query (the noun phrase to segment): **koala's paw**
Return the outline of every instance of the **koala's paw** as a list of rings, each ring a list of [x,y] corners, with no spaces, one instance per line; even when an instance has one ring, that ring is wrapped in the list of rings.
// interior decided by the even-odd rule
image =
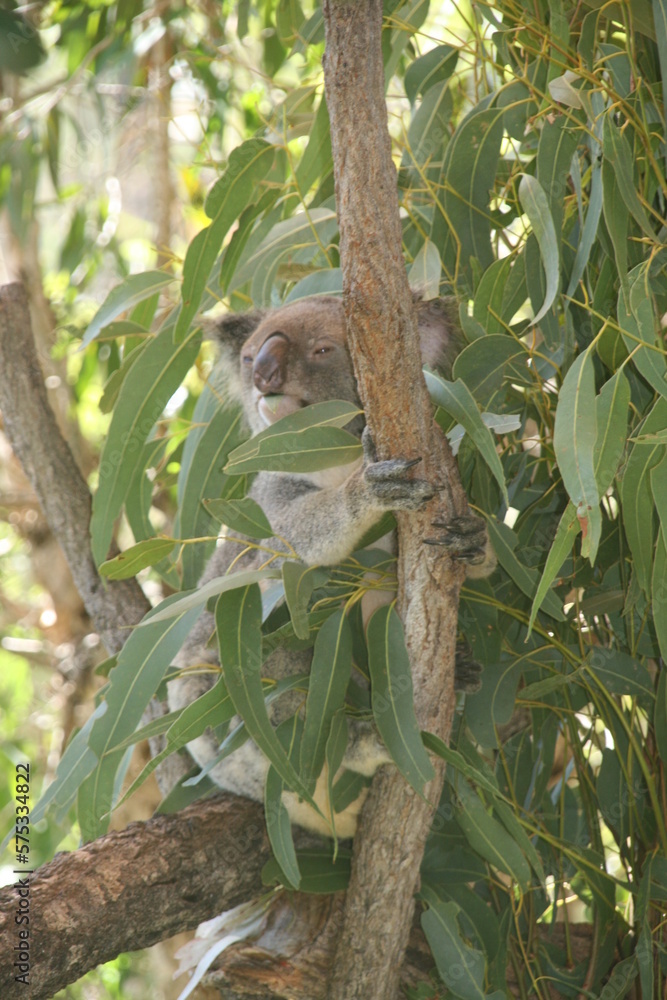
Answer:
[[[422,458],[410,459],[396,458],[378,462],[374,445],[369,429],[365,427],[362,438],[364,456],[363,475],[366,484],[377,504],[387,510],[417,510],[433,498],[436,492],[432,485],[425,480],[405,478],[407,473],[420,462]]]
[[[454,684],[456,692],[473,693],[479,690],[482,684],[481,676],[483,668],[478,662],[473,659],[472,651],[467,642],[458,642],[456,648],[455,671]]]
[[[424,539],[425,544],[442,546],[452,558],[459,560],[470,566],[479,566],[487,561],[488,539],[486,527],[483,519],[470,513],[463,516],[454,518],[449,522],[432,522],[434,527],[445,531],[441,537]]]

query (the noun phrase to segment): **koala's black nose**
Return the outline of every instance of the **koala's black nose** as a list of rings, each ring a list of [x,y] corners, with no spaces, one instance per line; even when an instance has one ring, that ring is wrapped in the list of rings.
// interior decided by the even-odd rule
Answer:
[[[253,377],[254,385],[263,393],[267,394],[280,392],[285,382],[287,373],[287,361],[289,350],[289,342],[286,336],[280,332],[275,332],[264,343],[257,354],[253,366]]]

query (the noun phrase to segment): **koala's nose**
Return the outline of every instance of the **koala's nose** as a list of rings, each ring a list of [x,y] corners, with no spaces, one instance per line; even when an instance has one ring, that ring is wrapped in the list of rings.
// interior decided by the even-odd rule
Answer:
[[[264,343],[256,356],[253,367],[253,377],[254,385],[263,393],[278,393],[282,388],[286,379],[287,363],[289,348],[289,341],[283,333],[277,332],[269,337]]]

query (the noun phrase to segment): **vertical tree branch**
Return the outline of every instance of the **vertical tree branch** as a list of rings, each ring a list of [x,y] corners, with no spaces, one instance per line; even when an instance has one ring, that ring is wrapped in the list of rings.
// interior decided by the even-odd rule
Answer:
[[[418,474],[438,486],[441,495],[421,513],[399,516],[399,604],[412,665],[417,717],[422,727],[448,740],[454,704],[453,672],[458,596],[463,572],[445,556],[422,544],[436,516],[446,519],[465,510],[466,503],[449,446],[436,427],[421,371],[421,360],[405,266],[402,256],[397,181],[387,124],[381,42],[382,0],[373,0],[360,4],[347,0],[323,0],[326,39],[325,86],[330,117],[348,339],[362,398],[380,458],[398,454],[424,458]],[[436,776],[424,791],[427,802],[416,796],[396,770],[384,768],[375,778],[355,843],[355,859],[330,990],[331,1000],[387,1000],[394,998],[412,917],[421,856],[443,783],[444,767],[436,761]]]
[[[133,580],[104,584],[98,574],[88,543],[91,506],[90,493],[67,444],[59,430],[47,398],[43,374],[36,354],[26,291],[20,283],[0,286],[0,403],[5,429],[13,449],[31,483],[51,529],[63,548],[74,580],[88,612],[110,654],[119,651],[128,635],[128,627],[137,623],[150,607],[137,582]]]

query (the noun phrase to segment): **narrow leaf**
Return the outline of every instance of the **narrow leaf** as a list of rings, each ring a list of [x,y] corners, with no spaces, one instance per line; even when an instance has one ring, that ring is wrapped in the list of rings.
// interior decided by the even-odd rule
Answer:
[[[171,329],[167,327],[147,345],[143,352],[141,363],[130,369],[122,386],[100,459],[98,488],[93,499],[93,508],[90,528],[93,553],[96,562],[100,563],[106,558],[112,537],[114,521],[119,514],[136,471],[143,445],[156,422],[160,419],[165,406],[194,362],[200,346],[200,334],[197,330],[176,348],[172,342]]]
[[[224,470],[231,474],[264,470],[273,471],[312,471],[350,462],[361,455],[361,445],[357,438],[341,429],[362,411],[349,402],[334,400],[315,404],[284,417],[236,449],[230,455]]]
[[[532,322],[536,325],[553,305],[560,285],[558,240],[547,197],[538,180],[528,174],[524,174],[519,185],[519,195],[522,206],[529,220],[538,243],[546,280],[545,299]]]
[[[409,660],[406,648],[402,624],[393,606],[385,606],[376,610],[369,621],[367,632],[372,705],[375,722],[385,744],[398,768],[415,790],[421,794],[425,785],[434,775],[433,767],[424,748],[414,712],[412,679]]]
[[[566,558],[571,554],[574,541],[581,529],[581,525],[577,517],[576,510],[571,500],[562,515],[543,570],[532,605],[529,619],[527,637],[531,633],[535,618],[541,606],[543,601]]]
[[[263,752],[287,786],[303,798],[322,816],[306,785],[290,762],[270,722],[264,698],[261,676],[262,658],[262,605],[259,587],[254,583],[246,587],[222,593],[216,604],[215,616],[221,662],[226,685],[238,713],[243,720],[250,736]]]
[[[352,642],[350,626],[342,610],[338,610],[322,625],[315,641],[311,671],[311,679],[306,706],[306,715],[301,744],[300,772],[304,781],[312,793],[325,761],[326,749],[334,716],[343,706],[351,673],[352,659]]]
[[[255,200],[257,188],[263,181],[272,164],[274,156],[274,147],[260,138],[252,138],[233,150],[229,158],[227,169],[210,191],[205,204],[206,213],[212,221],[210,225],[195,237],[188,248],[183,267],[182,304],[174,332],[174,339],[177,343],[184,338],[199,307],[201,297],[226,233],[251,199]]]
[[[259,504],[250,497],[240,499],[226,500],[221,499],[205,500],[204,504],[207,510],[216,520],[230,528],[233,532],[259,539],[272,538],[273,530]]]
[[[493,474],[508,505],[509,503],[503,470],[492,435],[482,418],[476,402],[465,384],[459,379],[455,382],[449,382],[431,372],[425,371],[427,387],[433,401],[440,406],[464,427]]]
[[[84,334],[81,345],[81,350],[94,340],[103,328],[122,313],[132,309],[140,302],[164,288],[174,280],[173,275],[159,271],[148,271],[130,276],[112,290],[89,324]]]
[[[176,544],[173,539],[159,537],[146,540],[132,546],[114,558],[103,563],[99,570],[101,575],[113,580],[125,579],[135,576],[142,569],[154,565],[171,552]]]
[[[553,444],[556,457],[566,490],[575,507],[583,534],[582,553],[593,565],[600,540],[602,521],[599,496],[595,474],[596,462],[597,420],[593,363],[590,348],[577,357],[567,373],[560,391],[556,413]]]

